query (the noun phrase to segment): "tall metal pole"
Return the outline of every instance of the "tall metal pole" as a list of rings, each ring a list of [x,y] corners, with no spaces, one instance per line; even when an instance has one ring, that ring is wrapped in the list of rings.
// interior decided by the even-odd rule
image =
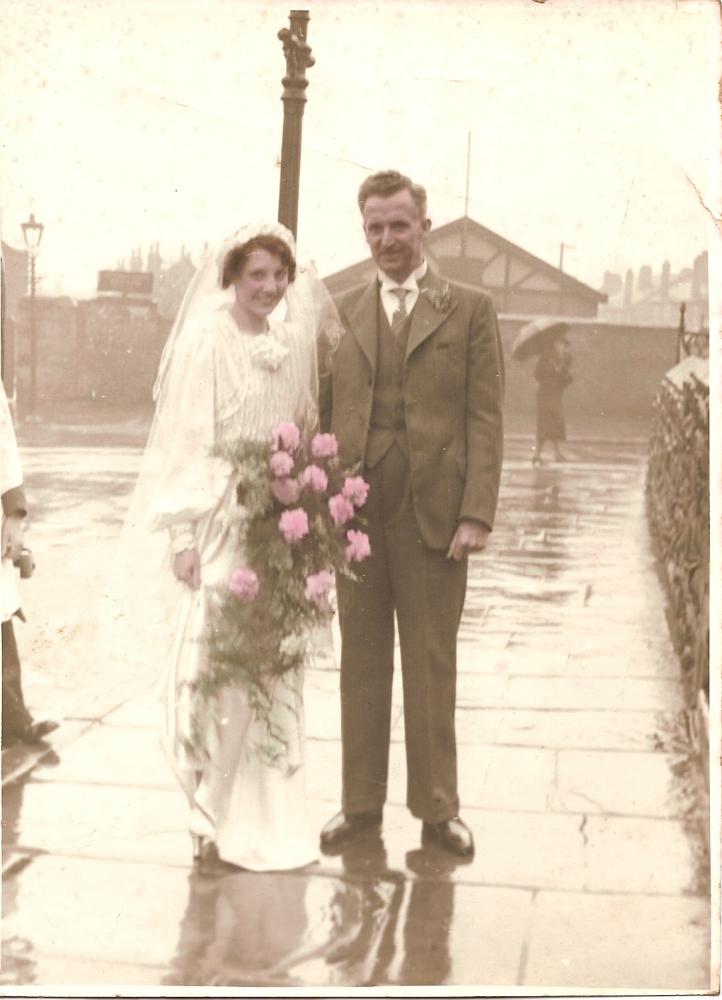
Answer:
[[[470,176],[471,148],[471,132],[468,133],[467,150],[466,183],[464,210],[464,215],[462,223],[461,242],[461,256],[466,258],[467,250],[468,222],[469,200]]]
[[[30,364],[29,417],[34,419],[36,412],[37,359],[36,311],[36,282],[35,253],[31,252],[29,256],[30,272],[30,292],[31,296],[30,305]]]
[[[284,117],[282,143],[278,220],[297,236],[302,129],[302,122],[308,82],[305,75],[306,69],[314,65],[314,59],[307,41],[309,14],[308,10],[292,10],[289,14],[290,28],[285,28],[278,32],[278,38],[283,42],[283,50],[286,61],[286,75],[282,78]]]
[[[563,270],[563,265],[565,245],[563,241],[560,245],[559,260],[559,270],[560,274],[559,283],[559,292],[558,313],[561,315],[563,311],[563,301],[564,291],[562,274]]]
[[[43,224],[36,221],[33,213],[31,213],[27,222],[21,224],[24,240],[29,258],[30,297],[30,376],[28,418],[35,419],[37,378],[37,342],[36,319],[36,270],[35,261],[43,234],[44,228]]]
[[[559,262],[560,281],[559,288],[559,299],[558,310],[559,314],[563,314],[564,296],[564,288],[562,272],[563,272],[564,255],[565,249],[574,249],[574,246],[563,242],[560,243]]]
[[[677,352],[676,363],[678,364],[682,359],[683,352],[688,355],[686,336],[686,326],[685,321],[686,303],[681,301],[679,308],[679,317],[677,343]]]

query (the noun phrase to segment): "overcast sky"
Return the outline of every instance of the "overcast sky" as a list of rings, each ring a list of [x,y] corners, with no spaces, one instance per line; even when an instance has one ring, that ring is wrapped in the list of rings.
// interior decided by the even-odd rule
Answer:
[[[565,270],[598,288],[604,271],[649,263],[658,271],[665,256],[680,269],[707,245],[711,229],[694,187],[710,205],[716,197],[720,17],[716,0],[508,0],[354,3],[323,0],[310,3],[309,38],[317,64],[308,73],[299,225],[302,257],[314,257],[325,274],[367,255],[354,196],[368,171],[396,166],[427,186],[431,221],[440,225],[463,214],[468,132],[472,133],[469,215],[555,265],[565,242]],[[165,259],[173,259],[184,243],[195,257],[205,240],[215,240],[250,218],[276,217],[282,120],[281,83],[285,65],[276,32],[286,25],[290,3],[222,0],[3,0],[2,11],[0,114],[3,240],[22,246],[20,224],[32,210],[46,226],[39,266],[44,292],[92,293],[97,271],[158,240]]]

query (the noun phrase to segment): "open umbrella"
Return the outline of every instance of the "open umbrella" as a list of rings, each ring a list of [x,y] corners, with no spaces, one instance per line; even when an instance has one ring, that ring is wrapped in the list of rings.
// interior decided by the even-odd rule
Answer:
[[[517,360],[522,361],[540,352],[548,341],[568,331],[569,327],[565,322],[544,317],[540,317],[522,327],[517,336],[512,347],[512,356]]]

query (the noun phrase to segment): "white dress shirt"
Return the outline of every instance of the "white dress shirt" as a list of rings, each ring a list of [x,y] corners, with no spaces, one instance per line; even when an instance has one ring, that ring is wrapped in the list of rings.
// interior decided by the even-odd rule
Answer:
[[[408,291],[405,301],[406,314],[410,314],[418,298],[419,293],[418,282],[425,276],[427,269],[427,263],[424,259],[421,264],[408,276],[404,282],[399,283],[380,270],[378,274],[381,302],[390,325],[393,316],[399,307],[399,297],[393,293],[392,289],[404,288]]]

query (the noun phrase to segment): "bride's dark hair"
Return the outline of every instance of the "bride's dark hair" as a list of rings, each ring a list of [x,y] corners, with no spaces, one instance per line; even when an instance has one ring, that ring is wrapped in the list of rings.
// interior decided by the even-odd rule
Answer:
[[[223,262],[221,284],[222,289],[226,289],[237,280],[242,273],[250,256],[254,251],[263,250],[279,258],[287,269],[289,282],[293,282],[295,277],[296,265],[295,259],[288,245],[281,238],[271,235],[262,234],[253,237],[243,244],[233,247],[226,255]]]

